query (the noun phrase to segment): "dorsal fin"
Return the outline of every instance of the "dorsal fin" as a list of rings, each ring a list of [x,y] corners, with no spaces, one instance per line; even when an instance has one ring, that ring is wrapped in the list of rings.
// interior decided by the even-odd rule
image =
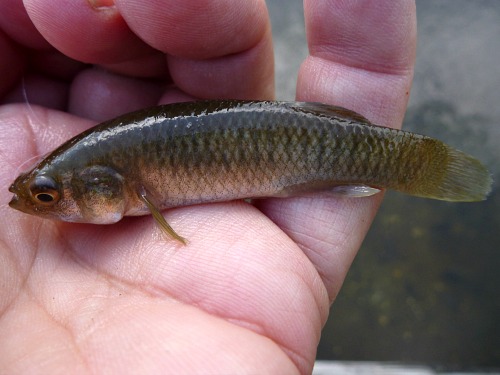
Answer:
[[[322,103],[316,102],[287,102],[286,105],[291,108],[302,112],[309,113],[316,115],[322,115],[327,117],[342,118],[346,120],[354,121],[369,124],[373,124],[363,116],[351,110],[342,107],[330,105]]]

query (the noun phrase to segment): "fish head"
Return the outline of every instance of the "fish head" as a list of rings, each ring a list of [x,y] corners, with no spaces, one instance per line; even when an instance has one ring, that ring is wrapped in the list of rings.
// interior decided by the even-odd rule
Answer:
[[[101,224],[110,224],[119,221],[123,216],[126,206],[124,178],[111,167],[95,165],[74,169],[51,168],[47,167],[43,168],[36,167],[31,171],[20,175],[13,183],[8,190],[14,194],[9,206],[25,213],[46,218],[55,219],[71,222],[77,222]]]

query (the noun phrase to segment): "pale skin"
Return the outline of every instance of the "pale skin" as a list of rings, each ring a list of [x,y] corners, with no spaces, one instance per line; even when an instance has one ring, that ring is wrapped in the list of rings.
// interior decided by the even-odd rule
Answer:
[[[96,122],[140,107],[195,98],[274,99],[271,30],[264,2],[256,0],[235,1],[164,0],[147,2],[122,0],[95,2],[70,2],[31,0],[10,0],[1,3],[0,40],[0,93],[3,103],[21,98],[23,85],[32,106],[3,104],[0,108],[1,206],[0,257],[0,373],[171,373],[310,374],[322,326],[382,199],[382,194],[367,198],[349,199],[322,194],[298,198],[261,200],[254,206],[241,201],[171,209],[163,213],[177,232],[189,240],[187,247],[166,238],[150,216],[127,218],[112,226],[102,226],[56,222],[25,215],[8,207],[10,185],[23,162],[47,151]],[[310,55],[298,73],[297,100],[318,101],[351,108],[378,124],[400,128],[405,111],[412,79],[416,39],[415,4],[410,1],[365,1],[355,2],[306,0],[304,5]],[[81,65],[64,57],[92,63],[99,68]]]

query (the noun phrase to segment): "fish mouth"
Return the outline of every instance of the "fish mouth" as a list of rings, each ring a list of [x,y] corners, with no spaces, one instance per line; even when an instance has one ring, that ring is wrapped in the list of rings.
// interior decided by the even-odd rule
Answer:
[[[19,206],[19,197],[15,192],[14,194],[10,202],[9,201],[9,206],[13,208],[18,208]]]
[[[10,207],[15,208],[19,206],[19,198],[15,184],[13,184],[8,188],[9,192],[13,193],[13,196],[9,204]]]
[[[36,214],[33,212],[33,208],[26,204],[27,203],[23,198],[23,197],[18,195],[15,192],[12,198],[9,203],[9,206],[14,209],[25,213],[32,214]]]

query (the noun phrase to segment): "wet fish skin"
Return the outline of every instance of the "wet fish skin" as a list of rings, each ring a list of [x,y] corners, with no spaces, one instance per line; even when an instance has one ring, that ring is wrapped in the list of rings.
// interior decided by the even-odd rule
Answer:
[[[8,190],[15,194],[9,206],[31,214],[70,221],[104,223],[116,222],[126,215],[140,215],[175,206],[247,198],[292,196],[313,191],[334,190],[336,186],[366,186],[378,189],[387,188],[422,197],[453,201],[476,201],[484,199],[491,189],[492,179],[486,168],[475,158],[452,148],[437,140],[417,134],[374,125],[360,115],[346,109],[318,103],[221,100],[171,104],[137,111],[100,124],[73,138],[55,150],[32,170],[19,176]]]

